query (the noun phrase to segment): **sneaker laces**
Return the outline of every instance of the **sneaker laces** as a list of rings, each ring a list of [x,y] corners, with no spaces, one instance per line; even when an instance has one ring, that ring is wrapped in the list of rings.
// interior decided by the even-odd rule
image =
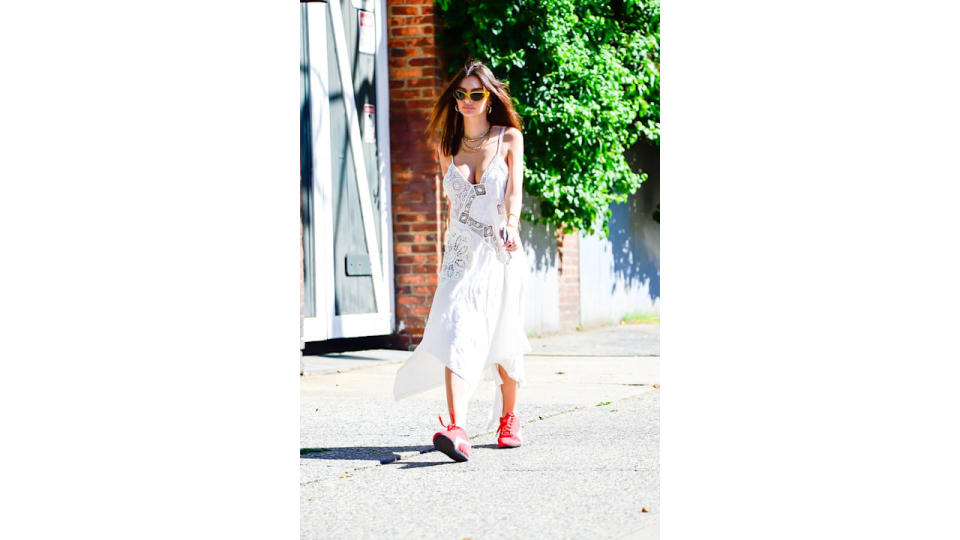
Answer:
[[[508,437],[515,435],[518,427],[518,419],[515,415],[511,413],[500,418],[500,426],[497,431],[503,436]]]
[[[455,428],[459,428],[460,427],[453,423],[447,424],[445,424],[442,419],[442,415],[438,415],[438,419],[443,427],[448,431],[449,431]]]

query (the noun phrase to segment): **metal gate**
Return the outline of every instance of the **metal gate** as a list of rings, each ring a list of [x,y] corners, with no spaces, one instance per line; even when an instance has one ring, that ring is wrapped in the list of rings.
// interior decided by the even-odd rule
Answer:
[[[394,325],[392,225],[390,213],[390,161],[385,0],[335,0],[301,3],[301,210],[304,262],[303,339],[309,341],[393,333]]]

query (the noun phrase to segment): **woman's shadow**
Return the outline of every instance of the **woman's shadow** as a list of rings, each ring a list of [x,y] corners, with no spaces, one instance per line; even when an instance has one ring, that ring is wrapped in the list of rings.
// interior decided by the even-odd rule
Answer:
[[[400,469],[418,468],[455,463],[454,461],[445,459],[440,461],[424,462],[404,462],[401,453],[407,454],[406,459],[416,457],[408,454],[417,451],[416,455],[435,451],[435,447],[431,445],[421,445],[417,446],[372,446],[300,448],[300,459],[343,460],[364,460],[379,461],[383,465],[400,462]],[[488,444],[474,445],[473,448],[497,448],[496,444]]]
[[[422,453],[435,450],[433,445],[421,445],[417,446],[368,446],[336,447],[300,448],[300,459],[340,460],[365,460],[378,461],[382,464],[391,463],[402,459],[401,453],[408,453],[413,452]]]

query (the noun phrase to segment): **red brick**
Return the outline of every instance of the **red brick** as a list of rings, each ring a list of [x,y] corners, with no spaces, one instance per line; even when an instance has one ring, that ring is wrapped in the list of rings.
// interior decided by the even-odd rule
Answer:
[[[430,25],[432,26],[436,24],[436,17],[431,14],[421,14],[420,16],[414,17],[407,17],[405,24],[412,25]]]
[[[432,87],[436,85],[437,83],[436,79],[430,78],[421,78],[417,79],[409,79],[406,81],[408,87],[413,88]],[[408,69],[425,69],[423,68],[405,68]]]
[[[393,70],[391,76],[400,79],[409,79],[418,78],[423,76],[423,68],[402,68]]]
[[[407,15],[390,17],[388,24],[388,27],[392,28],[396,27],[413,26],[421,26],[427,24],[433,25],[436,21],[434,15],[421,15],[417,16]]]
[[[435,36],[430,36],[399,38],[394,39],[396,40],[391,40],[391,46],[401,47],[431,47],[436,46],[436,41]]]
[[[427,274],[436,273],[438,270],[436,265],[415,265],[412,270],[416,273],[420,273]]]
[[[423,35],[421,27],[417,26],[418,27],[395,27],[390,29],[390,35],[395,37],[404,36],[419,36]]]
[[[431,110],[434,105],[436,101],[435,99],[414,99],[407,101],[408,108],[419,108],[425,110]]]
[[[399,90],[395,91],[390,94],[391,100],[395,101],[404,100],[414,99],[422,97],[422,90],[412,89],[408,90]]]
[[[418,57],[414,58],[409,58],[409,66],[435,66],[439,65],[439,59],[435,57]]]
[[[414,57],[419,57],[423,55],[421,48],[405,48],[395,47],[390,49],[390,56],[394,58],[401,57],[409,58]],[[429,54],[435,55],[438,53],[433,52]]]
[[[421,203],[408,203],[400,205],[396,204],[392,207],[395,213],[403,213],[407,212],[412,213],[422,213],[435,211],[436,207],[436,203],[425,202]]]
[[[423,297],[417,296],[401,296],[396,299],[399,304],[416,305],[422,305]]]
[[[415,7],[401,6],[392,5],[388,7],[388,12],[391,16],[396,15],[416,15],[420,13],[420,8]]]
[[[439,182],[441,173],[432,146],[428,145],[423,132],[445,76],[439,68],[441,52],[437,46],[435,37],[437,14],[432,0],[414,0],[409,10],[396,6],[405,0],[390,0],[388,26],[391,30],[388,45],[390,50],[391,106],[390,116],[392,168],[392,208],[395,235],[394,264],[397,287],[396,315],[404,327],[402,345],[409,344],[412,349],[422,338],[423,328],[438,278],[437,271],[441,258],[440,231],[447,227],[440,219],[447,216],[449,203],[442,194]],[[430,30],[430,35],[418,35],[424,30]],[[413,298],[419,298],[420,305],[414,304]]]
[[[412,192],[404,190],[397,185],[393,187],[393,202],[414,203],[420,203],[424,201],[423,193],[419,192]],[[433,202],[428,204],[434,206]]]

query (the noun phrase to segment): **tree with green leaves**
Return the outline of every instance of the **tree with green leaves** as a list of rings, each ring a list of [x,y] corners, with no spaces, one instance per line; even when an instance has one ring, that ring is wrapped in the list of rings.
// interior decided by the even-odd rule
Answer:
[[[600,230],[609,235],[610,204],[624,202],[646,178],[646,174],[632,172],[623,153],[641,138],[659,147],[659,29],[659,1],[625,0],[608,1],[592,0],[437,0],[443,22],[442,40],[452,74],[470,57],[485,62],[499,78],[508,82],[517,112],[524,118],[525,168],[524,180],[525,190],[540,202],[539,215],[524,215],[525,219],[553,224],[564,233],[580,230],[590,233]]]

